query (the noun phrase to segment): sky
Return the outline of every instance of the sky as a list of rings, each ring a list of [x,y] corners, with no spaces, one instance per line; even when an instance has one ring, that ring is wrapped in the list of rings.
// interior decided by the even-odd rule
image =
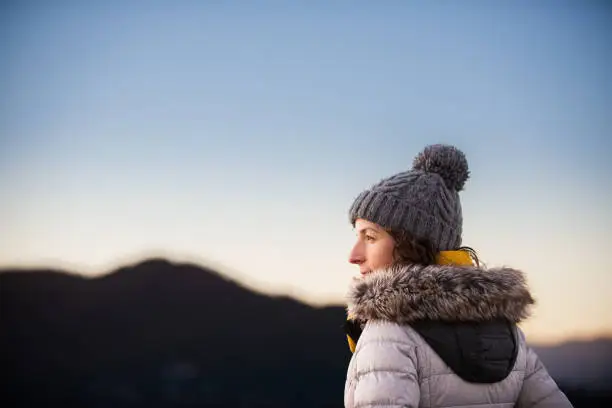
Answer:
[[[463,244],[473,247],[488,266],[511,266],[524,270],[538,304],[523,330],[535,341],[548,342],[612,334],[612,278],[608,245],[612,242],[612,160],[612,23],[612,7],[606,2],[551,1],[379,2],[341,1],[175,2],[139,2],[7,1],[0,4],[0,237],[0,267],[55,267],[90,276],[105,274],[119,266],[153,256],[210,265],[253,288],[273,294],[289,294],[312,304],[343,303],[349,280],[359,271],[346,261],[355,236],[348,220],[348,208],[358,193],[384,177],[410,168],[414,156],[428,143],[447,143],[457,145],[468,157],[471,177],[461,195],[464,219]]]

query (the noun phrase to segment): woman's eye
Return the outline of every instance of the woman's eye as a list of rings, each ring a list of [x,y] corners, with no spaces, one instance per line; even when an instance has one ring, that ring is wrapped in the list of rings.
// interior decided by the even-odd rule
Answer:
[[[374,241],[375,238],[371,236],[367,236],[367,234],[365,238],[367,242],[368,241]]]

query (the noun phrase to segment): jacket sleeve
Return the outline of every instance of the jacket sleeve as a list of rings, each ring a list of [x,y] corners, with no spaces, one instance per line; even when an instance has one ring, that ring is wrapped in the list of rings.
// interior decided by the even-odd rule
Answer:
[[[358,343],[349,368],[349,375],[347,379],[347,394],[345,400],[345,406],[359,408],[391,407],[414,408],[418,407],[420,396],[417,372],[417,366],[415,345],[411,343],[402,327],[393,323],[381,322],[370,322],[366,327]]]
[[[533,349],[527,347],[526,365],[524,381],[519,396],[516,407],[519,408],[572,408],[572,405],[564,393],[558,387],[554,379],[550,376],[545,367]]]

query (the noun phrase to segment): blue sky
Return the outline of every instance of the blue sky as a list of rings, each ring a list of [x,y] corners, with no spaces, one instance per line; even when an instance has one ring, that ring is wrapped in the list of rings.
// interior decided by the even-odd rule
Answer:
[[[0,138],[0,266],[60,266],[91,275],[104,273],[119,264],[155,254],[217,265],[225,272],[257,288],[274,293],[289,293],[314,303],[341,301],[349,278],[356,272],[346,261],[353,237],[346,214],[351,201],[360,191],[381,178],[410,167],[413,157],[429,142],[454,143],[467,153],[473,175],[462,194],[465,222],[464,244],[473,246],[489,264],[510,264],[525,269],[540,303],[528,331],[542,339],[612,332],[609,295],[612,285],[607,254],[612,235],[612,165],[610,161],[612,124],[612,8],[604,2],[355,2],[149,2],[107,2],[98,5],[64,1],[52,5],[42,2],[4,2],[0,16]]]

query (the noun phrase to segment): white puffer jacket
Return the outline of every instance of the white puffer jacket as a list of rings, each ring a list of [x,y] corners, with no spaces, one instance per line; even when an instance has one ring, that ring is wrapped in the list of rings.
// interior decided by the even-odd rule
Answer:
[[[486,270],[471,266],[442,265],[422,266],[395,266],[354,281],[349,297],[348,314],[361,330],[348,370],[344,399],[346,408],[435,407],[483,407],[561,408],[572,406],[557,386],[535,353],[527,345],[524,333],[515,325],[528,316],[528,307],[534,303],[521,272],[508,268]]]

